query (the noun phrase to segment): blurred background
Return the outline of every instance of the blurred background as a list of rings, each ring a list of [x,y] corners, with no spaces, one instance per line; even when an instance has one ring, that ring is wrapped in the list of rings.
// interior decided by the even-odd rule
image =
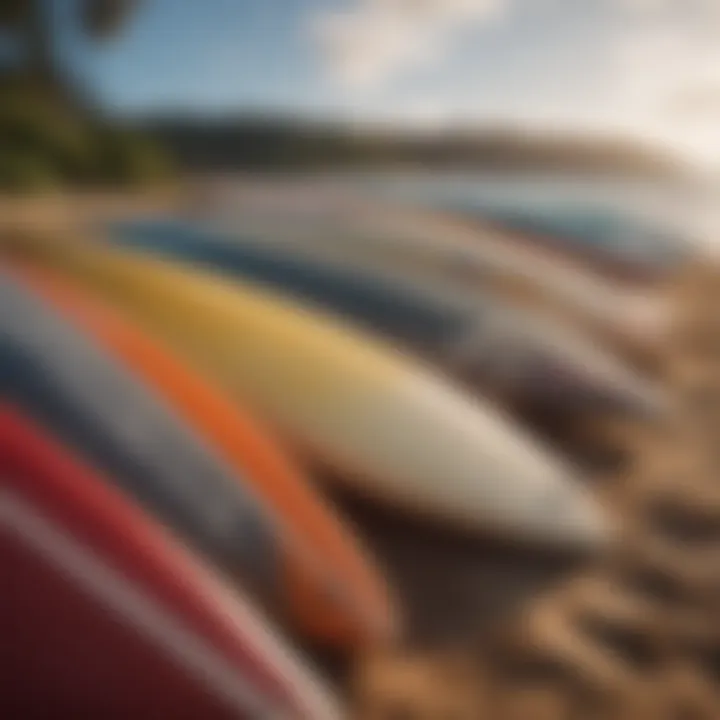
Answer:
[[[718,421],[708,408],[720,386],[720,328],[714,316],[720,287],[715,261],[720,223],[720,8],[718,0],[0,0],[0,237],[42,228],[53,236],[91,234],[245,280],[260,281],[285,298],[382,339],[419,367],[427,367],[508,425],[572,467],[572,481],[621,527],[598,562],[560,567],[530,547],[489,549],[337,489],[335,482],[319,485],[364,536],[405,603],[413,643],[431,650],[373,658],[356,673],[361,718],[536,718],[596,717],[720,718],[717,550],[720,504],[716,485]],[[488,684],[486,714],[443,715],[453,697],[476,709],[475,690]],[[346,678],[347,664],[317,654],[325,667]],[[449,660],[439,649],[449,645],[474,651]],[[306,460],[313,478],[328,471],[317,457]],[[412,456],[399,433],[392,457]],[[284,350],[270,348],[281,376]],[[542,532],[550,533],[545,511],[536,508]],[[416,715],[390,715],[392,707],[411,707]]]
[[[575,187],[577,177],[613,181],[615,200],[625,195],[616,180],[637,186],[700,178],[712,187],[720,161],[718,52],[715,41],[720,11],[712,0],[455,0],[270,0],[213,0],[200,4],[183,0],[3,1],[0,11],[0,61],[2,69],[1,183],[8,190],[39,190],[77,185],[147,182],[180,173],[390,169],[415,172],[433,168],[479,175],[490,187],[499,175],[537,176],[522,191],[531,192],[549,176]]]

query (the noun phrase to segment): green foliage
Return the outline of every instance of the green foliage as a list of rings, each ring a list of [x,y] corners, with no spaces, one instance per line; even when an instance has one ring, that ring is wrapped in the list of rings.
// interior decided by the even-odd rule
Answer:
[[[0,191],[6,189],[17,191],[57,185],[88,186],[109,185],[124,186],[166,181],[172,177],[173,167],[166,155],[148,139],[129,131],[101,126],[90,113],[66,101],[62,94],[40,85],[26,81],[0,83]]]
[[[26,151],[21,151],[6,147],[0,147],[0,189],[13,193],[35,193],[55,189],[60,185],[60,180],[52,164],[38,154]]]
[[[98,137],[99,176],[109,182],[125,185],[142,185],[170,180],[174,174],[174,168],[169,157],[153,142],[141,135],[129,131],[119,130],[104,130]]]
[[[32,103],[27,100],[20,102],[5,101],[0,108],[0,147],[10,148],[15,153],[41,158],[48,167],[52,167],[58,176],[73,180],[79,181],[92,174],[93,152],[91,135],[85,123],[63,112],[52,103],[41,102],[36,98]]]
[[[11,69],[0,70],[0,190],[31,191],[62,185],[136,184],[165,179],[171,174],[171,166],[162,153],[148,142],[130,133],[102,128],[95,113],[79,95],[58,65],[59,57],[55,47],[56,29],[51,16],[51,3],[46,0],[0,0],[0,30],[10,35],[20,49],[19,60]],[[138,4],[136,0],[76,0],[77,22],[86,34],[94,38],[103,39],[117,32]]]

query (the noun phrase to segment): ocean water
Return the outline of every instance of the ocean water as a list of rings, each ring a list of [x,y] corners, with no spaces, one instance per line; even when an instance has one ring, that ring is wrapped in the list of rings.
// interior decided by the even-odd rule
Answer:
[[[579,250],[589,250],[622,264],[650,270],[669,269],[707,243],[712,234],[710,218],[718,211],[717,195],[707,185],[699,183],[665,184],[615,179],[599,179],[541,175],[505,176],[446,174],[442,175],[366,176],[357,181],[364,191],[404,203],[456,213],[466,217],[489,220],[510,229],[551,238],[558,244]]]

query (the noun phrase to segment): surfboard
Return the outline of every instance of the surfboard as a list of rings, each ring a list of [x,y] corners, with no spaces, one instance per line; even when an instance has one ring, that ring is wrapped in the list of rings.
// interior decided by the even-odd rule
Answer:
[[[283,596],[283,550],[273,518],[211,445],[193,431],[153,389],[139,381],[133,373],[60,316],[44,299],[0,268],[0,395],[10,400],[101,469],[123,489],[230,576],[237,578],[280,613],[291,599]]]
[[[388,643],[398,630],[396,612],[386,583],[349,527],[309,484],[309,480],[281,447],[279,442],[249,414],[224,397],[220,390],[120,312],[97,297],[71,285],[60,275],[49,270],[16,263],[9,266],[9,273],[29,285],[65,317],[130,368],[145,382],[156,389],[183,418],[222,454],[241,480],[256,494],[278,527],[274,541],[277,547],[276,584],[283,611],[303,633],[317,641],[345,647],[374,645]]]
[[[0,543],[4,586],[0,627],[0,666],[4,682],[0,703],[3,717],[32,717],[49,716],[124,718],[336,718],[343,716],[333,695],[240,592],[225,585],[157,523],[112,486],[110,482],[16,410],[4,403],[0,408]]]
[[[644,222],[630,214],[607,207],[557,203],[527,207],[489,203],[463,202],[448,202],[437,205],[440,210],[450,212],[464,218],[526,235],[528,240],[560,253],[565,253],[590,266],[594,271],[622,282],[650,283],[672,275],[691,255],[691,247],[679,235],[648,221]]]
[[[506,539],[568,550],[593,550],[604,544],[608,531],[607,520],[577,479],[573,469],[507,420],[498,409],[468,397],[440,378],[395,350],[336,324],[331,319],[287,303],[257,286],[228,282],[215,276],[191,271],[158,260],[88,242],[65,242],[37,237],[18,240],[14,250],[51,264],[121,304],[210,373],[233,394],[243,398],[277,426],[295,447],[334,471],[336,479],[358,494],[470,533],[496,534]]]
[[[479,289],[463,289],[433,277],[398,268],[386,269],[369,262],[353,262],[312,252],[309,248],[265,242],[244,236],[215,232],[199,225],[175,222],[127,223],[110,230],[110,238],[118,244],[219,271],[231,277],[247,278],[321,307],[437,361],[445,369],[472,380],[477,387],[495,389],[558,410],[589,414],[608,413],[642,417],[660,415],[669,404],[660,390],[577,330],[556,320],[512,306]]]
[[[667,209],[667,197],[661,207],[659,194],[653,199],[646,188],[626,186],[624,196],[597,183],[592,190],[581,182],[553,188],[553,183],[525,182],[516,178],[507,183],[484,182],[476,178],[455,176],[425,176],[384,177],[364,184],[361,191],[366,195],[393,201],[408,207],[437,211],[480,222],[481,227],[493,226],[525,238],[527,242],[557,255],[567,257],[597,273],[619,282],[650,282],[682,264],[691,252],[689,240],[679,229],[677,221]]]
[[[624,350],[628,345],[630,354],[647,352],[646,345],[664,330],[667,308],[652,291],[625,287],[595,273],[565,254],[550,251],[531,242],[527,237],[475,220],[471,222],[451,214],[360,197],[353,207],[344,206],[340,216],[330,205],[312,208],[312,212],[301,212],[281,199],[269,208],[255,209],[251,206],[218,208],[212,217],[203,218],[223,230],[261,235],[269,242],[288,241],[322,247],[326,251],[373,257],[384,263],[402,267],[419,267],[463,285],[491,287],[495,292],[516,294],[518,286],[532,297],[539,297]]]

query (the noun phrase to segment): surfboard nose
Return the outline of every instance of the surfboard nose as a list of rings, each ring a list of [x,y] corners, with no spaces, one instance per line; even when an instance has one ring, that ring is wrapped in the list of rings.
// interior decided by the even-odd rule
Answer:
[[[601,553],[608,545],[614,534],[611,519],[586,483],[582,471],[560,456],[556,456],[542,443],[536,442],[531,436],[523,436],[523,442],[511,444],[509,433],[506,433],[507,445],[500,450],[500,437],[496,438],[492,446],[499,450],[495,457],[495,471],[492,477],[484,477],[476,483],[477,491],[463,506],[468,512],[485,513],[488,524],[495,523],[496,535],[505,539],[512,545],[560,555],[592,555]]]
[[[292,603],[289,613],[295,618],[298,625],[306,631],[317,646],[365,648],[388,644],[400,638],[402,629],[401,609],[390,590],[365,573],[361,581],[356,577],[338,575],[332,578],[326,576],[324,583],[310,582],[307,573],[299,573],[296,565],[285,564],[283,578],[285,589]]]
[[[587,405],[590,411],[600,414],[610,414],[621,417],[642,420],[650,420],[667,416],[672,410],[672,399],[666,390],[652,380],[619,363],[616,367],[598,368],[588,367],[586,371],[587,375]]]
[[[642,419],[660,417],[671,409],[670,399],[660,386],[627,364],[591,337],[577,333],[560,325],[540,325],[527,329],[525,361],[519,382],[529,395],[549,405],[575,414],[594,415],[611,415]]]
[[[666,393],[650,381],[621,367],[606,369],[594,367],[590,364],[569,362],[560,356],[547,362],[538,364],[533,373],[535,377],[532,386],[541,397],[549,400],[556,406],[564,406],[567,410],[586,414],[622,416],[626,418],[649,419],[663,416],[670,410],[671,402]]]
[[[550,490],[538,500],[535,509],[535,525],[533,529],[546,543],[561,552],[572,554],[594,555],[602,553],[608,548],[614,535],[611,519],[600,504],[586,488],[576,485],[570,485],[567,481]]]
[[[638,383],[636,386],[596,388],[588,404],[599,412],[641,419],[651,419],[664,416],[670,411],[671,405],[670,398],[659,389],[652,386]]]

